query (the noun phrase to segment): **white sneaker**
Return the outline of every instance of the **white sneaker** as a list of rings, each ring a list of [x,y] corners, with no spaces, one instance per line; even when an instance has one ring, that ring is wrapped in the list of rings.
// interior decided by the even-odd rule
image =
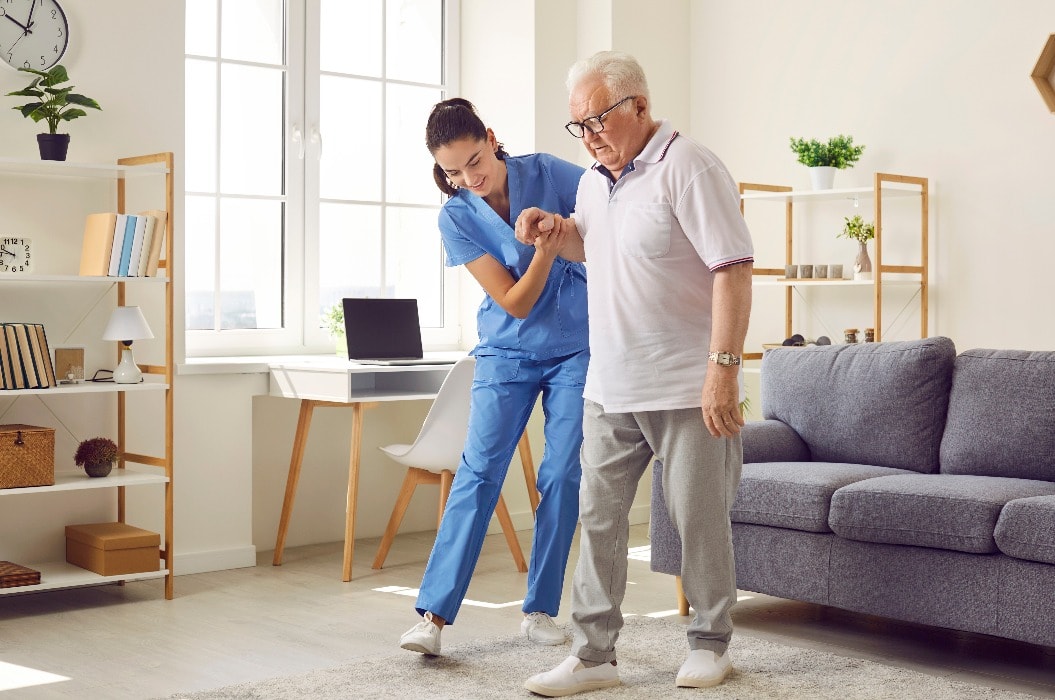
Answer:
[[[400,647],[404,649],[434,656],[440,655],[441,647],[441,628],[433,622],[432,612],[425,612],[422,621],[403,634],[400,639]]]
[[[699,649],[690,651],[688,657],[681,667],[677,675],[676,682],[676,687],[687,687],[704,688],[716,686],[722,683],[732,670],[731,658],[728,652],[719,656],[711,650]]]
[[[590,668],[585,667],[577,656],[569,656],[553,670],[533,676],[525,682],[525,688],[534,693],[548,697],[563,697],[586,691],[614,687],[621,684],[616,666],[611,663],[606,663]]]
[[[543,612],[534,612],[526,615],[521,624],[521,630],[531,641],[541,645],[563,645],[566,641],[566,636],[549,615]]]

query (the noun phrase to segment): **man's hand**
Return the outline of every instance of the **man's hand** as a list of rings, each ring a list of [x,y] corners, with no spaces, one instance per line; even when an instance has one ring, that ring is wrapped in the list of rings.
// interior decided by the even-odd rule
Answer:
[[[745,423],[739,404],[738,368],[709,365],[702,394],[702,410],[705,426],[713,437],[732,437],[738,434]]]
[[[514,229],[517,240],[526,245],[534,245],[539,235],[551,232],[556,228],[559,232],[561,218],[558,214],[546,212],[536,207],[530,207],[523,210],[518,217]]]

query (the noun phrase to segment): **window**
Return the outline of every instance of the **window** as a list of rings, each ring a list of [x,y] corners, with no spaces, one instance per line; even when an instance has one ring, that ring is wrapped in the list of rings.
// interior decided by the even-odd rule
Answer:
[[[418,297],[425,343],[434,347],[457,342],[456,278],[446,269],[435,219],[443,198],[431,178],[432,160],[424,146],[424,124],[432,105],[454,91],[446,76],[454,73],[446,44],[455,21],[456,1],[426,0],[187,0],[186,43],[185,297],[188,354],[321,351],[333,349],[320,317],[344,296]]]

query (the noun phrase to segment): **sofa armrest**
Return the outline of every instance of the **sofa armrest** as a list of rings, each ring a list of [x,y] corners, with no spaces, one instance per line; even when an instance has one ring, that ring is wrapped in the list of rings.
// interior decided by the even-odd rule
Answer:
[[[811,454],[808,446],[791,427],[779,420],[769,419],[749,422],[742,428],[743,463],[811,461]]]

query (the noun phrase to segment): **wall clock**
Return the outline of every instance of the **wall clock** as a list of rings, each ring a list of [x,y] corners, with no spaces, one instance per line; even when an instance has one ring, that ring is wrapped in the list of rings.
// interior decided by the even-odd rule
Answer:
[[[0,273],[32,273],[32,239],[20,237],[5,237],[0,239]]]
[[[3,0],[0,4],[0,62],[16,69],[24,67],[45,71],[57,64],[65,53],[68,45],[68,23],[64,12],[56,0]]]

